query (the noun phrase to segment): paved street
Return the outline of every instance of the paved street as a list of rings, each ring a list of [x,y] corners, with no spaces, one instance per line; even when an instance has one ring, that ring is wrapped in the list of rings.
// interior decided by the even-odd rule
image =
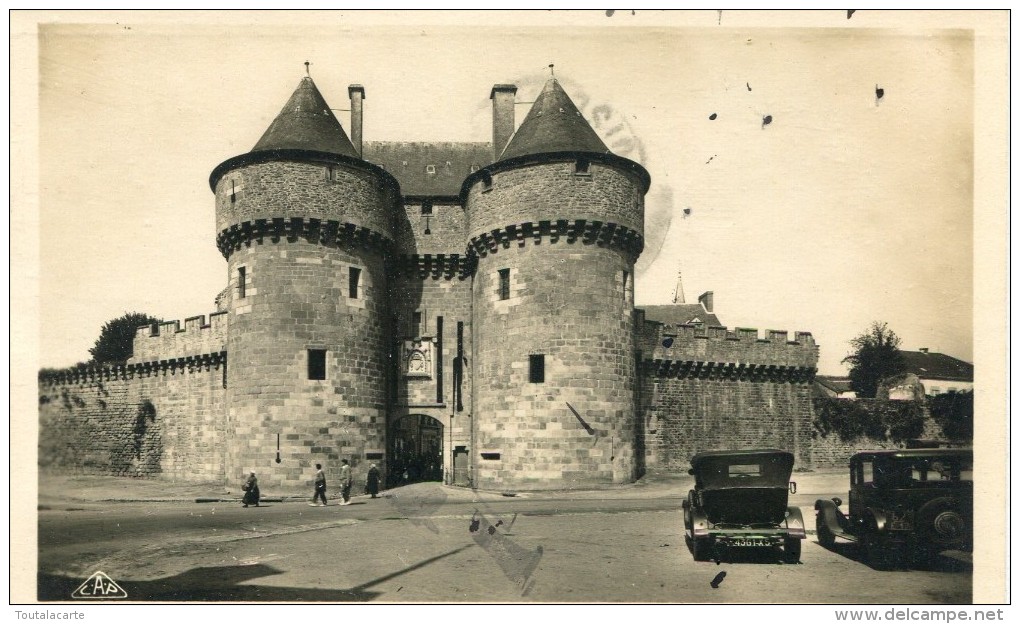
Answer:
[[[153,488],[153,483],[126,484],[122,502],[109,502],[87,492],[94,500],[41,499],[39,515],[39,599],[69,601],[71,592],[96,570],[103,571],[127,592],[130,600],[184,601],[609,602],[705,603],[970,603],[972,570],[968,553],[947,553],[930,569],[876,571],[857,560],[856,547],[842,543],[832,552],[817,545],[812,532],[804,543],[801,565],[784,565],[769,553],[753,553],[737,561],[695,563],[684,543],[680,505],[689,484],[681,479],[595,492],[522,494],[510,497],[421,483],[384,492],[384,498],[355,497],[350,506],[311,507],[301,500],[287,500],[245,509],[235,502],[196,503],[178,491],[179,500],[131,502],[130,489]],[[812,504],[819,496],[843,495],[841,474],[794,476],[802,485],[790,503],[801,507],[810,530],[814,527]]]

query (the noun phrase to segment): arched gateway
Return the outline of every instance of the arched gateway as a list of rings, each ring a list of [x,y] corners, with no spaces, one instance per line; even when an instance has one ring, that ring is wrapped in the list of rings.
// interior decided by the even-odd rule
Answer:
[[[424,481],[444,481],[444,426],[442,422],[426,414],[409,414],[396,419],[390,424],[387,474],[389,487]]]

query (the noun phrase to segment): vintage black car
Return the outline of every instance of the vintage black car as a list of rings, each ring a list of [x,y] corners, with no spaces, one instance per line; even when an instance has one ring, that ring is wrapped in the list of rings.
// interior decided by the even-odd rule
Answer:
[[[702,561],[713,559],[718,561],[726,556],[727,549],[762,548],[782,549],[783,560],[788,563],[799,563],[802,541],[806,535],[800,508],[788,506],[788,494],[796,491],[796,483],[789,482],[795,458],[793,454],[782,450],[762,449],[755,450],[715,451],[698,453],[692,458],[689,473],[695,476],[695,487],[683,502],[685,538],[695,560]]]
[[[865,559],[877,568],[899,565],[908,559],[918,562],[930,559],[939,552],[950,549],[969,550],[973,545],[973,454],[971,449],[949,448],[921,448],[915,449],[868,451],[855,454],[850,461],[849,513],[845,514],[839,509],[842,502],[839,498],[817,500],[815,504],[818,543],[831,549],[837,537],[859,543]]]

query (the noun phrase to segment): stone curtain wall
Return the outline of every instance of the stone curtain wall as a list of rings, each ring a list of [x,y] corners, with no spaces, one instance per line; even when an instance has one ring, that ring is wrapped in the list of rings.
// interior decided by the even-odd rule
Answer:
[[[809,383],[782,381],[756,381],[646,378],[644,388],[650,404],[645,413],[646,466],[651,470],[683,474],[690,466],[690,458],[696,453],[709,450],[776,448],[793,452],[796,457],[795,468],[811,468],[811,392]]]
[[[137,328],[133,344],[133,355],[128,362],[134,363],[173,358],[185,357],[197,354],[216,353],[225,350],[227,338],[227,316],[224,312],[210,313],[208,324],[204,315],[185,319],[183,329],[179,321],[170,321],[159,324],[153,334],[153,328],[145,326]]]
[[[811,468],[812,422],[811,386],[817,360],[817,348],[810,333],[796,332],[794,341],[787,341],[787,332],[769,331],[760,339],[756,329],[738,329],[731,332],[722,327],[666,326],[652,321],[638,326],[638,341],[643,360],[640,400],[645,443],[645,463],[649,470],[683,473],[688,469],[691,456],[700,451],[728,449],[777,448],[794,452],[798,468]]]
[[[161,362],[102,370],[99,374],[71,370],[41,378],[39,386],[39,470],[73,474],[93,474],[140,477],[159,477],[189,481],[221,481],[224,476],[224,362],[205,357],[205,363]]]

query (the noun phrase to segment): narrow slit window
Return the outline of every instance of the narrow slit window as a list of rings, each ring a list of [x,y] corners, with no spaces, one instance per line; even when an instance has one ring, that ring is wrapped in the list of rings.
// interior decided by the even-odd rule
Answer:
[[[237,270],[237,278],[238,282],[237,284],[238,298],[243,300],[246,296],[246,267],[241,266]]]
[[[422,326],[422,312],[416,311],[412,313],[411,333],[410,331],[411,337],[417,337],[423,335]]]
[[[326,380],[326,349],[308,349],[308,380]]]
[[[622,279],[623,291],[626,296],[627,291],[629,274],[627,271],[623,271],[622,274]]]
[[[482,191],[485,192],[492,190],[492,177],[488,173],[484,173],[481,180],[482,182]]]
[[[545,379],[545,369],[544,354],[533,354],[529,356],[529,383],[544,383]]]
[[[500,300],[508,300],[510,297],[510,268],[498,270],[499,287],[499,296]]]
[[[349,267],[349,297],[352,299],[358,299],[359,297],[360,280],[361,274],[361,269],[356,267]]]

